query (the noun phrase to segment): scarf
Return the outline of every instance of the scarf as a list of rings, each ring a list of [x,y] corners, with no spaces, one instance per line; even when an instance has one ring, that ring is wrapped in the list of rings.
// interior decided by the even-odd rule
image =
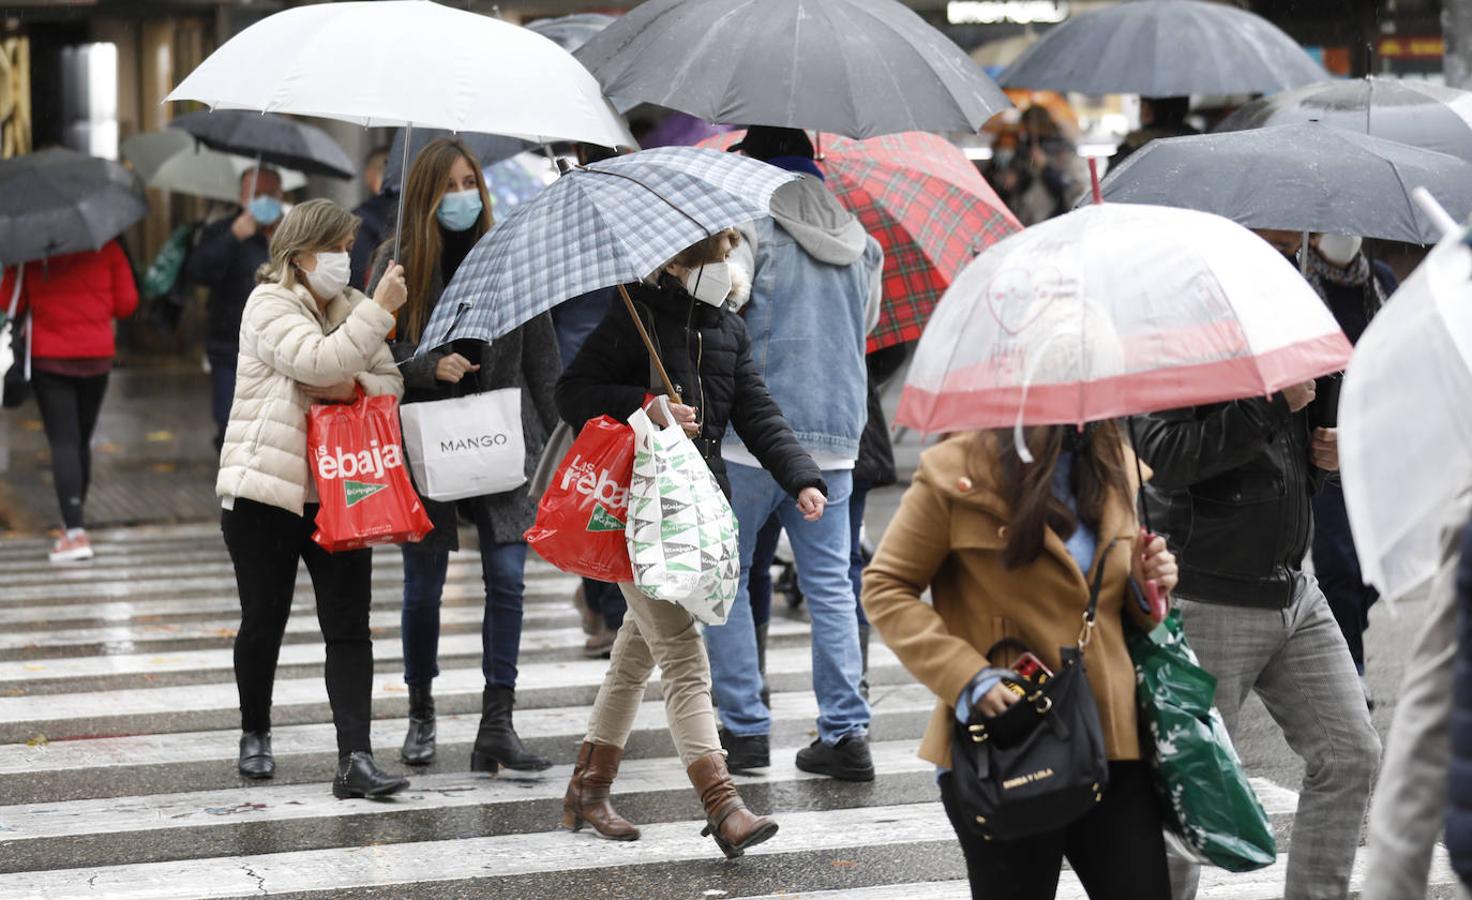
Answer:
[[[1341,268],[1328,262],[1310,248],[1305,247],[1303,252],[1308,252],[1308,280],[1320,297],[1326,299],[1328,284],[1360,289],[1363,295],[1366,320],[1372,320],[1387,300],[1379,279],[1375,274],[1368,258],[1364,253],[1359,253],[1348,267]]]

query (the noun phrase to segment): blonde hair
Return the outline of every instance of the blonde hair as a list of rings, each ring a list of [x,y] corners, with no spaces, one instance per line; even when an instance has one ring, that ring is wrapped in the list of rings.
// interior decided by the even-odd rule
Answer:
[[[362,221],[335,202],[325,199],[314,199],[294,206],[275,229],[269,245],[270,259],[257,271],[256,280],[260,284],[276,283],[289,288],[297,286],[298,282],[295,262],[298,254],[306,252],[314,253],[334,248],[353,240]]]

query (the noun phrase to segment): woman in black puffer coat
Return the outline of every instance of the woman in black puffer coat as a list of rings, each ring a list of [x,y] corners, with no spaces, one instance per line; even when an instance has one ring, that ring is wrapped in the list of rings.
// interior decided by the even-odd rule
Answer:
[[[609,672],[600,690],[564,803],[564,826],[576,830],[586,823],[607,838],[637,840],[638,828],[618,815],[609,804],[610,788],[654,665],[662,670],[668,727],[707,814],[707,831],[729,858],[773,836],[778,823],[751,813],[739,797],[727,769],[711,700],[711,675],[704,644],[693,617],[681,607],[644,596],[631,582],[620,584],[629,608],[613,648]],[[721,440],[729,424],[811,519],[822,515],[826,488],[816,464],[800,447],[751,360],[744,322],[724,307],[734,280],[727,259],[739,239],[733,230],[701,241],[676,256],[647,282],[627,286],[681,402],[671,404],[671,415],[691,437],[725,493],[731,493],[721,454]],[[576,428],[601,414],[624,420],[642,407],[662,426],[663,412],[651,402],[660,389],[649,353],[627,308],[619,302],[590,336],[557,385],[556,402],[563,419]]]

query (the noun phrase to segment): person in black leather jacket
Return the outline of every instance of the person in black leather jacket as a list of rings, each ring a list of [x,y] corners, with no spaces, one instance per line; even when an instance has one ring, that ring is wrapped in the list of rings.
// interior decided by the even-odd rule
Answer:
[[[1344,898],[1381,749],[1346,641],[1316,580],[1302,568],[1313,528],[1312,498],[1339,463],[1333,431],[1311,430],[1307,410],[1316,393],[1311,381],[1266,398],[1253,398],[1150,415],[1138,427],[1138,455],[1154,471],[1145,492],[1150,525],[1166,537],[1181,569],[1175,596],[1186,634],[1203,667],[1217,678],[1215,701],[1230,732],[1236,734],[1240,709],[1249,691],[1255,691],[1306,767],[1288,860],[1286,898]],[[1195,897],[1196,867],[1179,861],[1174,871],[1178,899]],[[1268,235],[1281,251],[1297,250],[1297,234]]]

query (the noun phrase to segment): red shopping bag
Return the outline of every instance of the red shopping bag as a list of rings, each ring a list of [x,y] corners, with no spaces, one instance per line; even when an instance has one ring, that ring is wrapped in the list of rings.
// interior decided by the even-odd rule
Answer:
[[[331,553],[379,544],[419,542],[433,527],[405,469],[396,398],[390,395],[367,396],[360,389],[354,403],[312,405],[308,415],[308,461],[316,481],[320,504],[313,540]]]
[[[634,580],[625,535],[634,453],[633,434],[628,425],[606,416],[589,421],[571,446],[540,501],[534,525],[524,534],[529,545],[544,559],[562,571],[606,582],[625,582]]]

